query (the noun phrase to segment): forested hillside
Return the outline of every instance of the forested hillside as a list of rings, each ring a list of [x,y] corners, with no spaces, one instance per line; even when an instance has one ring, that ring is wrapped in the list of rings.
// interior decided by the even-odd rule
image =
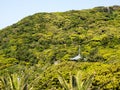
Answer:
[[[110,7],[96,7],[92,9],[80,10],[73,10],[64,12],[42,13],[38,13],[24,18],[18,22],[1,30],[0,31],[0,74],[1,76],[7,73],[17,73],[22,68],[31,67],[35,67],[34,72],[35,76],[39,76],[39,74],[44,77],[33,83],[36,90],[61,90],[62,87],[59,82],[57,78],[57,71],[60,71],[63,75],[63,77],[69,81],[69,75],[70,71],[73,75],[80,70],[83,72],[83,80],[89,75],[93,73],[95,74],[94,79],[92,83],[91,89],[95,90],[96,89],[101,88],[101,90],[107,89],[111,89],[116,90],[120,89],[120,6],[112,6]],[[72,61],[69,59],[77,55],[78,55],[78,50],[80,44],[81,57],[87,60],[82,59],[77,62]],[[45,68],[41,74],[39,69],[43,68]],[[33,77],[32,76],[28,82],[32,81]],[[0,88],[2,88],[2,84],[0,84]]]

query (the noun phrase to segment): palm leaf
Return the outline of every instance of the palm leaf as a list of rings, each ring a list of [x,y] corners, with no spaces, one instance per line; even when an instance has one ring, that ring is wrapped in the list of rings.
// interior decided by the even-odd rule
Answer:
[[[67,84],[67,83],[61,73],[58,72],[59,76],[58,79],[60,83],[63,87],[65,90],[70,90],[68,85]]]
[[[0,78],[1,85],[1,89],[3,90],[7,90],[8,86],[9,88],[8,83],[5,76],[3,77],[2,75]]]
[[[82,78],[81,71],[78,71],[77,76],[76,75],[77,82],[78,90],[83,90],[83,83]]]
[[[60,82],[60,83],[63,87],[65,90],[88,90],[89,89],[91,84],[92,84],[93,76],[92,74],[90,77],[89,77],[84,81],[82,81],[82,76],[80,71],[79,71],[76,76],[76,77],[70,74],[70,85],[68,85],[64,78],[63,78],[61,73],[58,72],[59,76],[58,78]]]
[[[76,90],[77,88],[77,84],[76,77],[72,75],[70,75],[71,79],[70,81],[71,83],[71,88],[72,90]]]
[[[91,75],[91,76],[87,78],[84,82],[84,85],[83,83],[84,90],[89,90],[87,89],[91,87],[89,86],[93,83],[92,82],[94,75]]]

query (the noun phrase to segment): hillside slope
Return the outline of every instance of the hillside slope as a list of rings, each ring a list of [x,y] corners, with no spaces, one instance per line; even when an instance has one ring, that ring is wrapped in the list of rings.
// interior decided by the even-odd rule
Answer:
[[[120,60],[120,6],[113,6],[108,8],[106,7],[97,7],[92,9],[82,10],[73,10],[65,12],[43,13],[38,13],[31,16],[26,17],[20,21],[12,25],[7,27],[0,31],[0,69],[3,70],[10,66],[19,64],[30,65],[35,65],[37,64],[41,67],[45,65],[46,64],[50,63],[51,65],[49,68],[54,72],[53,68],[56,61],[61,62],[60,66],[64,65],[68,70],[65,73],[69,71],[69,65],[72,64],[76,67],[73,70],[81,66],[82,67],[87,66],[89,64],[84,64],[89,62],[90,66],[92,69],[85,69],[85,72],[90,71],[93,69],[95,64],[95,68],[100,68],[100,71],[95,70],[98,76],[100,75],[98,74],[104,75],[104,71],[102,71],[102,67],[103,68],[109,67],[107,69],[108,71],[110,67],[115,67],[115,70],[109,71],[110,75],[115,72],[116,77],[119,76],[120,68],[119,70]],[[78,50],[80,44],[81,53],[82,57],[87,59],[86,63],[85,61],[84,63],[82,59],[80,62],[71,62],[70,59],[78,54]],[[117,77],[115,85],[117,86],[109,87],[109,85],[104,87],[104,89],[116,88],[118,89],[120,85],[119,81],[119,77]],[[101,78],[98,81],[101,85],[104,81],[100,82]],[[66,66],[62,63],[68,63],[68,66]],[[45,74],[48,75],[51,73],[49,71],[45,71],[49,74]],[[58,70],[58,65],[55,69],[55,71]],[[51,88],[52,88],[50,84],[49,90]],[[107,75],[107,80],[109,79]],[[52,82],[58,82],[56,81],[52,80],[54,81]],[[98,63],[100,64],[96,64],[96,62]],[[80,70],[84,70],[83,68]],[[81,63],[83,63],[83,66],[82,65]],[[95,84],[97,81],[97,79],[96,80]],[[75,64],[72,63],[77,63]]]
[[[109,10],[105,7],[99,7],[88,10],[74,11],[74,10],[66,12],[46,13],[40,13],[30,16],[27,17],[23,19],[17,23],[4,29],[4,30],[0,31],[0,54],[1,58],[5,57],[6,58],[14,58],[15,60],[28,62],[33,63],[37,63],[42,61],[49,62],[50,62],[58,60],[69,60],[70,57],[72,57],[77,54],[77,50],[79,45],[81,45],[81,52],[83,56],[88,58],[88,61],[103,61],[116,60],[120,59],[119,54],[120,56],[120,11],[120,7],[118,6],[113,6],[115,7],[110,7]]]

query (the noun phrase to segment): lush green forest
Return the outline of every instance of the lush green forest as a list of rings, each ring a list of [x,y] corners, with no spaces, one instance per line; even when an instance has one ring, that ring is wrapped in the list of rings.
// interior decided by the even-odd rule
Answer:
[[[120,6],[112,6],[110,7],[96,7],[92,9],[78,10],[72,10],[64,12],[58,12],[48,13],[44,12],[35,14],[24,18],[16,23],[1,30],[0,31],[0,90],[29,90],[31,89],[24,89],[32,86],[31,90],[64,90],[64,88],[59,81],[59,75],[65,79],[67,83],[70,83],[70,76],[75,76],[79,70],[82,76],[81,81],[85,81],[88,76],[94,75],[94,77],[89,88],[92,90],[119,90],[120,88]],[[26,88],[22,89],[16,89],[18,84],[11,84],[15,87],[10,87],[10,82],[13,83],[15,82],[14,77],[19,77],[22,83],[20,87],[23,85]],[[80,51],[82,59],[76,61],[72,61],[69,59],[79,54],[78,53],[79,46],[80,44]],[[72,90],[78,90],[77,88]],[[79,90],[85,90],[84,88]],[[11,77],[12,79],[8,78]]]

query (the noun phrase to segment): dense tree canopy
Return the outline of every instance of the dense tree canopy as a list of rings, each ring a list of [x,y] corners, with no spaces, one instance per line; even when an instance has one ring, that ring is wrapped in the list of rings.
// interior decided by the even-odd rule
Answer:
[[[63,63],[65,62],[69,62],[71,57],[73,57],[78,54],[78,49],[80,44],[81,49],[81,53],[82,57],[87,59],[87,62],[90,62],[90,64],[96,62],[103,63],[100,65],[104,68],[105,68],[104,64],[107,63],[108,67],[110,68],[114,64],[119,63],[120,63],[120,7],[118,6],[113,6],[111,7],[97,7],[92,9],[82,10],[73,10],[65,12],[42,13],[38,13],[24,18],[18,22],[12,25],[7,27],[0,31],[0,69],[3,70],[13,65],[20,64],[29,65],[33,65],[39,64],[40,66],[41,67],[49,63],[53,65],[55,61],[58,61]],[[99,79],[99,74],[95,77],[98,78],[93,82],[98,82],[95,84],[102,84],[103,81],[99,82],[100,78]],[[105,87],[103,87],[108,89],[109,85]],[[115,71],[120,72],[120,68],[118,71],[117,70]],[[114,86],[114,88],[119,88],[116,86]],[[83,63],[83,60],[81,60],[81,63]],[[119,66],[119,64],[117,64],[116,67]],[[100,70],[99,72],[98,70],[98,74],[100,73]],[[77,63],[78,67],[80,66]],[[94,68],[92,65],[91,68]],[[95,67],[97,67],[96,63]],[[98,64],[98,68],[100,68],[99,66]],[[115,85],[119,85],[115,83]],[[101,71],[102,72],[104,73],[104,71]],[[110,74],[110,72],[107,73]],[[119,79],[118,77],[117,80]]]

